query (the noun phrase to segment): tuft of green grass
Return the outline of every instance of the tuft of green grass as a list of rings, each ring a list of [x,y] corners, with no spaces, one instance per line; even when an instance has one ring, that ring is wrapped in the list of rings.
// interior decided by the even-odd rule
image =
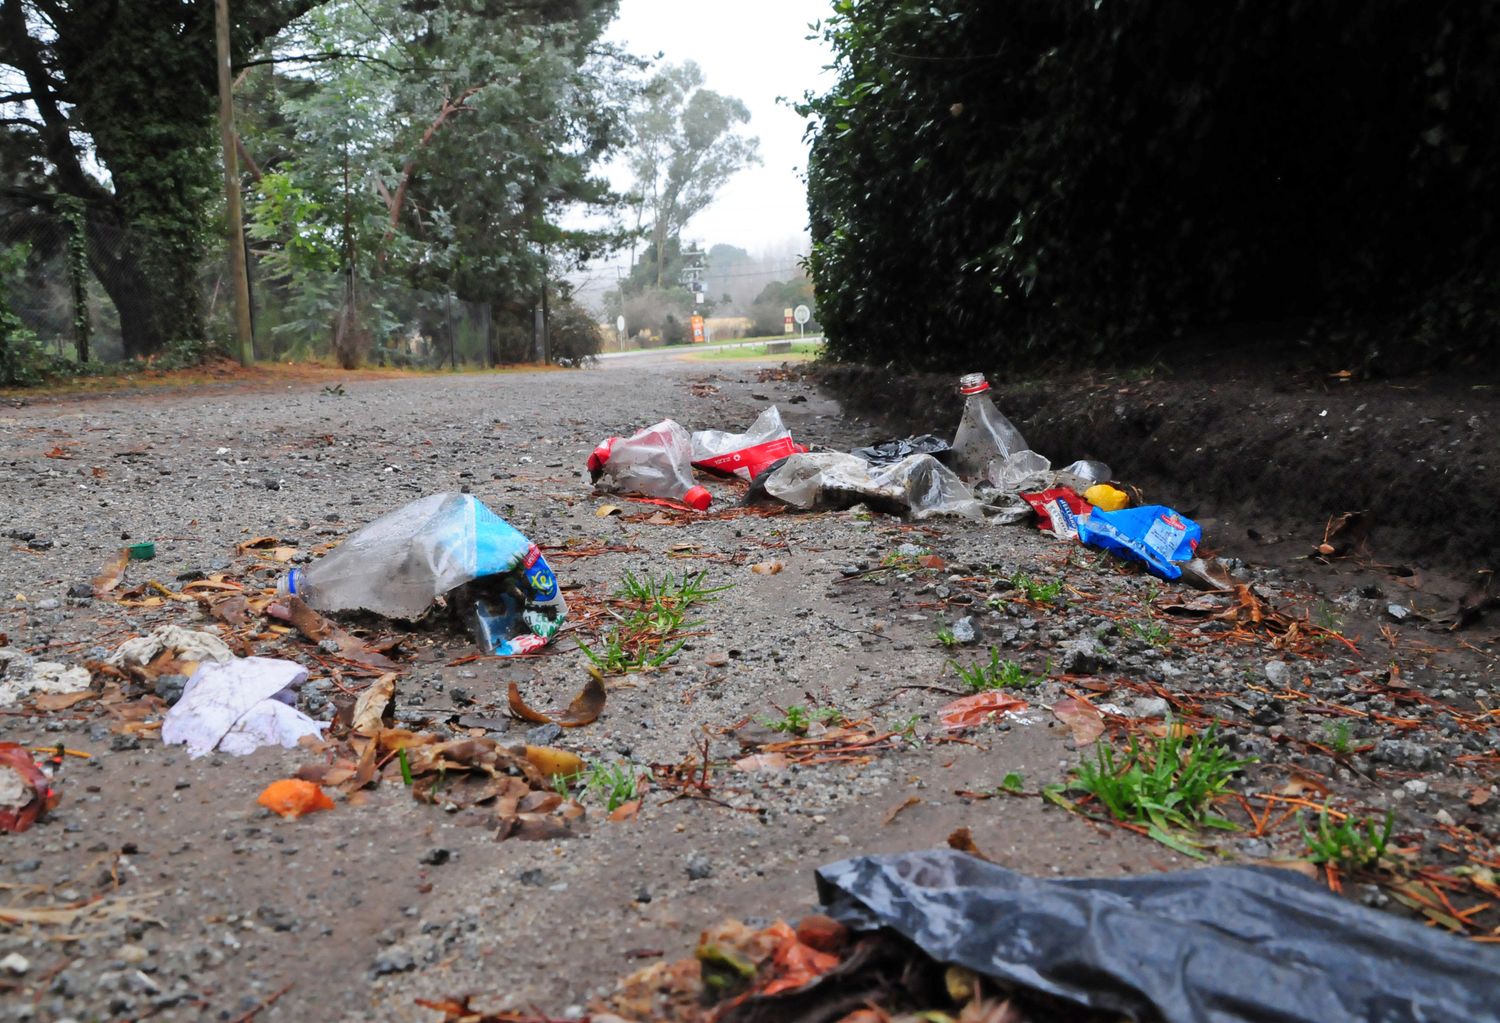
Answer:
[[[1253,760],[1235,760],[1217,735],[1217,723],[1196,737],[1179,733],[1168,716],[1166,737],[1145,742],[1133,735],[1123,755],[1102,742],[1097,748],[1095,761],[1084,760],[1072,774],[1070,782],[1061,790],[1082,792],[1093,796],[1114,819],[1145,826],[1152,838],[1187,855],[1202,859],[1202,853],[1182,834],[1202,828],[1237,830],[1237,825],[1211,811],[1216,801],[1227,792],[1231,779]]]
[[[958,646],[958,640],[953,631],[949,627],[944,627],[939,629],[936,635],[937,641],[943,646],[947,648],[952,648]]]
[[[1325,724],[1323,731],[1324,744],[1335,753],[1342,756],[1351,753],[1352,747],[1351,727],[1347,721]]]
[[[611,812],[640,796],[642,780],[648,776],[643,768],[628,762],[592,762],[578,773],[568,776],[559,776],[554,779],[554,789],[565,798],[576,798],[581,802],[590,801],[602,804]]]
[[[678,632],[701,625],[702,621],[688,621],[688,614],[695,606],[713,600],[730,586],[709,587],[705,585],[707,573],[639,577],[627,571],[614,597],[627,605],[625,612],[595,648],[581,641],[579,647],[595,666],[607,673],[616,674],[659,668],[685,645],[686,640],[674,638]]]
[[[1133,636],[1154,647],[1165,648],[1171,644],[1172,638],[1170,631],[1156,621],[1128,621],[1121,624]]]
[[[841,710],[835,707],[809,707],[802,705],[792,705],[787,707],[780,718],[764,717],[759,719],[760,723],[774,731],[800,735],[805,734],[813,723],[831,724],[835,725],[844,723],[847,719]]]
[[[976,693],[990,690],[1030,688],[1044,681],[1044,677],[1031,674],[1015,662],[1001,659],[998,649],[991,648],[989,663],[980,662],[966,667],[955,661],[948,662],[969,689]]]
[[[1001,791],[1008,793],[1021,793],[1024,789],[1024,779],[1023,775],[1017,772],[1009,772],[1002,779],[999,787]]]
[[[1321,864],[1333,864],[1346,872],[1376,866],[1385,854],[1394,825],[1394,813],[1388,810],[1382,827],[1371,818],[1356,820],[1351,816],[1339,821],[1332,821],[1326,803],[1319,815],[1317,830],[1310,832],[1299,816],[1299,823],[1310,861]]]
[[[912,714],[906,717],[895,720],[887,726],[888,730],[899,736],[908,744],[915,745],[919,742],[917,730],[922,718],[921,714]]]
[[[1009,578],[1013,586],[1024,594],[1025,599],[1033,603],[1042,604],[1052,603],[1059,598],[1063,590],[1063,581],[1043,582],[1019,570]]]

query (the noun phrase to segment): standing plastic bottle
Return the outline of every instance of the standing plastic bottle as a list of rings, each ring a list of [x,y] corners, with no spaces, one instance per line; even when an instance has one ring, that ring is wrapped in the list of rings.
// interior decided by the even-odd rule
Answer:
[[[960,393],[966,397],[960,423],[953,443],[952,466],[959,476],[968,479],[984,477],[990,463],[997,458],[1002,461],[1019,452],[1028,450],[1028,445],[1020,432],[996,407],[989,392],[991,387],[982,373],[971,373],[960,378]]]
[[[488,580],[492,601],[505,592],[517,595],[499,614],[483,607],[479,616],[492,620],[484,636],[494,653],[524,652],[542,645],[561,626],[567,610],[555,577],[536,545],[471,495],[442,492],[416,501],[380,517],[348,538],[330,553],[305,567],[291,570],[278,584],[280,593],[297,595],[311,607],[324,611],[368,610],[392,618],[413,619],[425,612],[437,598],[467,584]],[[520,635],[523,626],[531,635]]]

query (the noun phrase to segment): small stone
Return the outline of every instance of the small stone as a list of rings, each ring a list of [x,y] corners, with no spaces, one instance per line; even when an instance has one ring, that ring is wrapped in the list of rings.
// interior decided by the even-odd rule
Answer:
[[[531,868],[521,872],[518,876],[518,880],[522,885],[532,887],[544,887],[547,883],[547,879],[544,871],[539,868]]]
[[[137,965],[145,961],[148,957],[148,953],[142,946],[128,943],[119,947],[116,952],[117,958],[132,965]]]
[[[1113,656],[1092,639],[1078,639],[1067,643],[1061,648],[1060,661],[1064,673],[1075,675],[1089,675],[1109,667],[1115,662]]]
[[[1386,609],[1388,615],[1394,620],[1398,621],[1403,621],[1411,615],[1411,610],[1405,606],[1395,603],[1389,603]]]
[[[282,488],[282,480],[274,478],[268,478],[264,480],[264,487],[270,491],[280,491]]]
[[[61,601],[55,598],[47,598],[36,602],[35,609],[46,611],[58,609],[61,605]]]
[[[139,740],[136,736],[127,734],[121,734],[112,736],[110,743],[110,749],[113,751],[128,751],[140,749],[140,744]]]
[[[562,727],[554,723],[548,723],[530,730],[525,737],[528,744],[542,746],[549,745],[557,740],[562,734]]]
[[[415,968],[415,961],[411,952],[405,946],[397,944],[391,946],[378,954],[374,961],[373,970],[377,976],[410,971]]]
[[[1410,794],[1414,796],[1426,795],[1429,790],[1429,786],[1426,781],[1419,779],[1412,779],[1403,783],[1403,788]]]
[[[1170,704],[1166,699],[1158,697],[1141,697],[1132,702],[1132,710],[1135,716],[1141,718],[1164,718],[1170,711]]]
[[[175,704],[181,697],[188,678],[180,674],[166,674],[158,677],[154,687],[155,694],[168,704]]]
[[[93,596],[93,589],[91,584],[87,583],[77,583],[70,587],[68,591],[68,597],[78,599],[91,599]]]
[[[953,623],[950,630],[955,642],[961,645],[973,645],[978,642],[978,635],[972,616],[964,616]]]
[[[19,953],[12,952],[0,960],[0,971],[6,972],[16,976],[21,976],[28,972],[31,964],[27,958]]]
[[[1285,661],[1273,660],[1265,663],[1263,671],[1267,681],[1276,686],[1284,686],[1290,683],[1292,676],[1292,669]]]
[[[1445,809],[1439,809],[1434,815],[1434,819],[1438,824],[1451,827],[1455,825],[1455,820],[1449,812]]]
[[[694,853],[688,859],[686,866],[686,872],[689,880],[701,880],[711,877],[713,873],[712,865],[708,857],[700,853]]]
[[[436,866],[445,864],[449,862],[452,855],[449,849],[442,847],[435,847],[422,855],[419,862],[425,865],[429,865]]]

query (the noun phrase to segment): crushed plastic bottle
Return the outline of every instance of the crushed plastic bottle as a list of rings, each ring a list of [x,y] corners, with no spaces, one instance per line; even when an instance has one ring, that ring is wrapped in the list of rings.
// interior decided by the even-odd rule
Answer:
[[[873,466],[856,456],[838,453],[793,453],[757,482],[768,496],[801,509],[849,507],[861,503],[876,511],[918,519],[939,515],[955,515],[978,520],[983,518],[983,506],[957,476],[928,454],[911,455],[894,464]]]
[[[960,392],[966,396],[962,415],[953,444],[951,464],[958,475],[966,479],[976,479],[984,477],[991,462],[997,459],[1003,461],[1016,453],[1028,450],[1028,445],[1020,432],[996,407],[989,393],[990,386],[983,373],[971,373],[960,378]]]
[[[593,483],[601,489],[673,500],[691,499],[693,506],[703,511],[709,504],[708,492],[693,485],[691,466],[693,447],[689,432],[675,421],[668,419],[640,431],[627,438],[611,437],[600,443],[588,457],[587,464]]]
[[[694,431],[691,436],[692,465],[722,475],[737,475],[746,480],[751,480],[775,461],[806,450],[792,441],[790,432],[784,424],[777,406],[772,405],[759,415],[746,432],[739,434],[718,430]]]
[[[566,606],[551,568],[534,544],[470,494],[440,493],[418,500],[386,514],[353,534],[326,556],[303,568],[292,569],[278,583],[280,593],[297,595],[310,606],[323,611],[367,610],[390,618],[414,619],[428,610],[439,596],[467,611],[471,628],[486,650],[503,655],[528,652],[544,646],[566,619]]]

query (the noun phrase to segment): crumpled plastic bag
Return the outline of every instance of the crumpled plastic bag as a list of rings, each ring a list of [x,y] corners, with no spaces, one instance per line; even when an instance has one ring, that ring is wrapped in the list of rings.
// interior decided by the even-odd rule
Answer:
[[[8,707],[38,694],[60,694],[77,692],[88,688],[92,680],[88,669],[51,661],[39,661],[17,650],[0,649],[0,707]]]
[[[600,443],[588,457],[587,464],[593,482],[598,489],[676,500],[680,500],[693,486],[691,467],[694,445],[688,431],[674,420],[668,419],[641,430],[627,438],[611,437]]]
[[[694,431],[691,436],[691,462],[693,466],[724,475],[735,475],[750,481],[773,463],[788,456],[806,450],[792,441],[790,432],[783,422],[777,406],[772,405],[760,414],[748,430],[740,434],[716,430]]]
[[[1036,452],[1028,449],[1011,453],[1008,457],[992,459],[987,468],[986,477],[991,484],[1001,490],[1015,492],[1036,489],[1045,489],[1046,477],[1051,468],[1050,460]]]
[[[1115,552],[1130,559],[1143,562],[1151,573],[1174,581],[1182,575],[1181,569],[1174,563],[1191,559],[1202,537],[1201,526],[1164,505],[1146,505],[1112,512],[1097,510],[1077,521],[1079,539],[1086,544]]]
[[[1323,886],[1288,871],[1253,867],[1213,868],[1135,877],[1038,879],[947,849],[848,859],[817,871],[818,892],[830,917],[858,930],[892,928],[939,962],[959,965],[1003,984],[1046,993],[1090,1009],[1171,1023],[1331,1023],[1335,1022],[1426,1023],[1500,1021],[1500,958],[1493,950],[1332,895]]]
[[[911,455],[889,466],[874,466],[852,455],[837,453],[801,453],[792,455],[755,483],[769,496],[798,508],[843,508],[862,503],[879,512],[921,519],[936,515],[955,515],[976,520],[984,518],[983,506],[959,478],[930,455]]]
[[[203,661],[184,686],[183,694],[165,716],[160,734],[165,745],[187,744],[190,757],[197,758],[215,750],[244,756],[263,746],[274,745],[291,748],[304,736],[320,736],[329,723],[315,721],[294,707],[295,691],[307,678],[307,670],[295,662],[271,658],[252,657],[221,662]]]
[[[165,651],[172,651],[178,660],[193,662],[225,662],[234,659],[234,654],[219,637],[207,632],[186,629],[173,625],[165,625],[157,628],[150,634],[125,641],[106,659],[106,663],[119,669],[129,666],[144,667]]]
[[[884,441],[868,446],[855,449],[849,453],[873,465],[892,464],[912,454],[930,454],[945,464],[952,448],[950,441],[931,434],[915,436]]]

